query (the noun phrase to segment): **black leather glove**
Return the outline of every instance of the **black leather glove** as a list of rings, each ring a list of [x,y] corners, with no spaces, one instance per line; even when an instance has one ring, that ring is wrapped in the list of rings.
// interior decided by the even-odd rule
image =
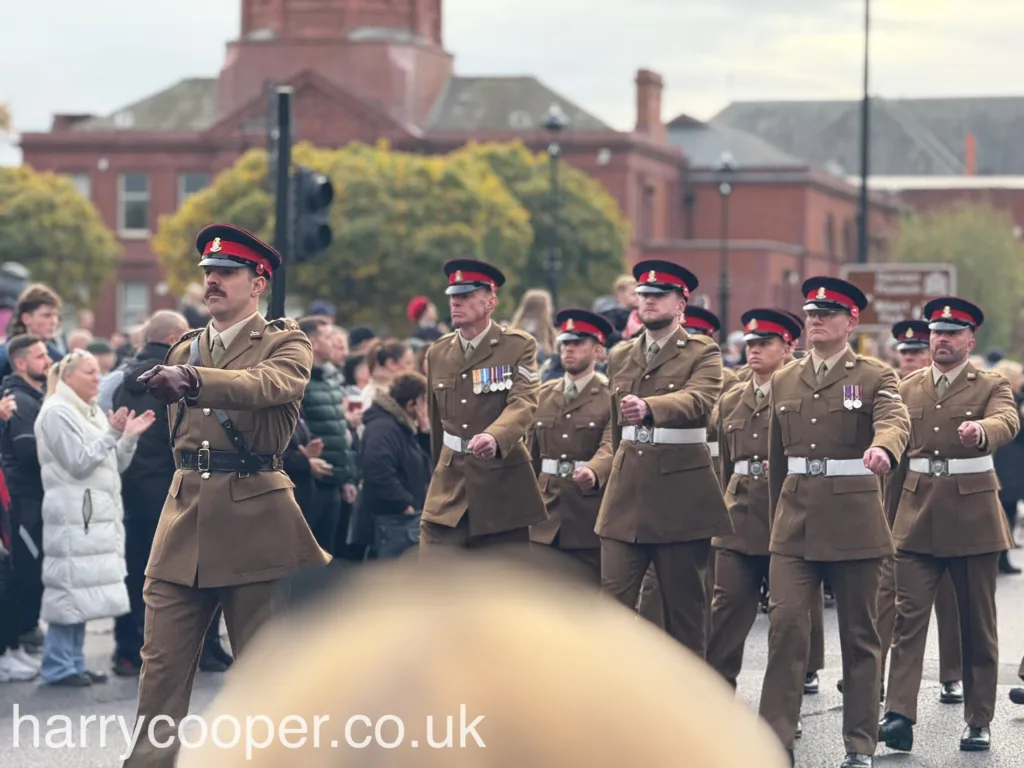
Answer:
[[[138,381],[158,398],[169,404],[177,402],[184,398],[193,399],[199,395],[200,381],[198,373],[192,365],[184,365],[168,366],[158,365],[138,377]]]

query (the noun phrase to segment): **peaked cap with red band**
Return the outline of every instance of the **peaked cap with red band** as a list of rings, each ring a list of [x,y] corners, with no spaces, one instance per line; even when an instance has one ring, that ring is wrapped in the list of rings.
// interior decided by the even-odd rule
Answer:
[[[224,224],[215,224],[206,227],[197,235],[196,246],[202,258],[198,265],[202,267],[231,268],[252,267],[259,275],[271,278],[273,273],[283,262],[276,250],[241,228]]]
[[[559,331],[557,340],[560,344],[565,341],[582,340],[589,337],[595,339],[603,345],[607,344],[609,336],[613,333],[614,327],[606,318],[599,314],[582,309],[565,309],[556,314],[555,323]]]
[[[746,342],[778,336],[785,342],[790,343],[796,341],[802,334],[803,326],[799,319],[787,311],[768,308],[757,308],[746,311],[741,317],[744,333],[743,340]]]
[[[466,259],[455,259],[447,262],[444,266],[444,271],[448,278],[449,285],[445,292],[449,295],[465,294],[483,288],[494,292],[505,283],[506,278],[502,272],[495,267],[482,261]]]
[[[636,292],[642,294],[662,294],[673,290],[681,292],[687,300],[690,295],[698,286],[698,280],[695,275],[685,268],[672,262],[661,260],[647,260],[639,262],[634,266],[633,275],[637,282]]]
[[[804,311],[822,310],[841,311],[848,312],[853,318],[858,318],[861,311],[867,307],[868,301],[865,295],[854,285],[841,279],[821,276],[808,279],[802,284],[802,291],[805,298]]]
[[[896,347],[897,351],[905,351],[929,348],[930,331],[928,322],[924,320],[904,320],[892,325],[892,336],[897,342]]]
[[[953,332],[968,329],[975,329],[984,323],[984,316],[981,309],[969,301],[955,297],[941,297],[928,302],[923,309],[923,314],[930,330],[945,331]]]
[[[713,336],[716,332],[720,330],[721,325],[718,317],[711,312],[701,307],[695,306],[688,306],[685,311],[682,325],[688,333],[697,333],[709,336]]]

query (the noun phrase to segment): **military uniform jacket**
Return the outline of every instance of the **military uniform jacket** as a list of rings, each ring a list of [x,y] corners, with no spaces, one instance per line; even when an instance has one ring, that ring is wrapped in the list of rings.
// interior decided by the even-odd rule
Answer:
[[[1003,551],[1013,547],[1011,534],[998,497],[999,484],[994,470],[967,474],[937,476],[909,470],[909,459],[944,460],[974,458],[993,454],[997,448],[1011,441],[1020,429],[1020,419],[1009,383],[998,373],[978,370],[968,363],[941,399],[937,396],[930,366],[915,372],[901,382],[900,391],[911,417],[911,436],[907,452],[889,486],[886,502],[894,516],[893,537],[899,550],[943,557],[966,556]],[[977,421],[982,427],[986,437],[983,448],[962,446],[957,430],[964,421]]]
[[[599,548],[600,541],[594,530],[603,490],[600,484],[589,490],[581,490],[571,478],[576,462],[592,462],[603,441],[611,439],[610,406],[610,390],[606,377],[596,373],[586,388],[568,405],[564,400],[564,378],[555,379],[540,386],[538,404],[530,440],[533,463],[549,518],[531,527],[531,541],[551,546],[557,536],[559,549]],[[542,471],[544,460],[555,461],[565,467],[566,475],[553,475]]]
[[[757,405],[752,383],[745,382],[724,394],[716,410],[718,429],[720,436],[720,474],[725,493],[725,500],[733,528],[733,533],[713,539],[713,546],[755,556],[767,556],[769,552],[769,486],[767,473],[741,475],[734,472],[736,461],[761,462],[767,461],[771,412],[770,397],[766,397]]]
[[[771,528],[770,552],[815,561],[841,561],[881,557],[895,553],[883,506],[879,478],[873,474],[835,477],[788,474],[787,458],[861,460],[868,447],[884,448],[896,463],[901,459],[909,437],[909,415],[899,395],[897,374],[887,365],[857,355],[849,348],[819,386],[816,381],[811,354],[786,366],[773,375],[771,396],[772,412],[769,428],[769,461]],[[861,408],[846,408],[844,393],[847,386],[858,386]]]
[[[656,444],[622,441],[621,399],[629,393],[644,400],[648,406],[648,427],[675,429],[707,429],[713,408],[722,390],[722,362],[720,350],[712,340],[700,335],[691,336],[681,327],[665,341],[648,367],[643,348],[643,336],[615,347],[610,353],[609,366],[613,414],[611,436],[592,464],[605,491],[595,530],[600,536],[630,543],[668,543],[701,540],[732,532],[729,518],[707,444]]]
[[[293,496],[294,483],[283,470],[247,474],[176,470],[158,524],[146,573],[149,577],[188,586],[221,587],[275,580],[308,566],[327,564],[331,557],[318,546]],[[195,404],[180,403],[169,406],[172,446],[179,467],[181,451],[197,451],[207,440],[212,451],[236,452],[213,410],[223,409],[254,454],[282,454],[287,448],[297,422],[303,393],[310,377],[312,354],[309,340],[292,320],[268,322],[258,315],[246,323],[214,366],[210,352],[209,329],[187,333],[168,353],[167,365],[188,364],[192,340],[198,335],[202,367],[197,368],[202,385]]]
[[[541,522],[547,516],[526,443],[537,405],[538,376],[536,358],[536,341],[529,334],[492,324],[490,330],[467,359],[456,332],[440,338],[428,350],[432,455],[435,466],[421,519],[454,528],[469,510],[469,533],[474,536],[507,531]],[[486,461],[453,449],[444,443],[444,432],[467,442],[475,435],[486,432],[497,440],[498,455]],[[509,372],[509,387],[476,394],[473,386],[479,375],[473,371],[494,372],[504,381],[504,372]]]
[[[722,447],[720,443],[721,435],[718,414],[718,404],[712,412],[712,416],[708,428],[708,443],[711,450],[714,470],[722,488],[726,487],[722,483],[720,458]],[[726,394],[738,385],[743,384],[730,368],[723,368],[723,383],[722,394],[719,399],[719,405]]]

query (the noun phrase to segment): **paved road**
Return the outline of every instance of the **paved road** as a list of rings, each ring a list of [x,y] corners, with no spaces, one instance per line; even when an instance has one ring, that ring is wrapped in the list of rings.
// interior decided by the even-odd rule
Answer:
[[[112,768],[119,765],[124,742],[116,725],[108,727],[106,745],[100,743],[99,717],[120,716],[131,726],[134,716],[136,681],[112,678],[108,684],[85,690],[52,689],[34,683],[0,684],[0,765],[4,768]],[[998,596],[1001,670],[997,713],[993,728],[994,749],[988,754],[959,753],[958,740],[963,727],[962,707],[938,703],[937,648],[933,631],[929,640],[919,712],[920,723],[915,730],[915,751],[908,756],[879,747],[875,765],[903,768],[950,768],[964,766],[991,768],[1019,768],[1024,765],[1024,707],[1016,707],[1007,701],[1007,690],[1017,683],[1016,671],[1024,648],[1024,576],[1000,578]],[[826,610],[826,668],[821,674],[821,693],[804,699],[804,737],[798,744],[798,765],[814,768],[836,766],[844,759],[841,735],[841,698],[834,685],[841,674],[838,636],[834,610]],[[748,642],[744,671],[738,684],[741,697],[756,709],[766,659],[767,617],[761,615]],[[94,669],[103,668],[113,647],[109,626],[97,623],[87,636],[87,652]],[[32,724],[24,721],[18,731],[21,744],[15,748],[11,722],[16,704],[21,715],[31,715],[39,720],[41,740],[49,733],[58,739],[48,748],[32,748]],[[201,672],[197,677],[192,711],[202,712],[216,694],[223,676]],[[66,746],[58,720],[47,724],[47,718],[62,714],[74,722],[73,747]],[[91,715],[98,717],[86,728],[87,744],[80,744],[80,717]],[[1017,551],[1017,558],[1024,563],[1024,553]]]

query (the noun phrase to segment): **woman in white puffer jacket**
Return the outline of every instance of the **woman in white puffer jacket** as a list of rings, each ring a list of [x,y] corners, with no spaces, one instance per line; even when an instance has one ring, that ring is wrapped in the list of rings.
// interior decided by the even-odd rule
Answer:
[[[46,397],[35,425],[44,496],[43,505],[42,619],[48,623],[40,674],[47,683],[81,687],[106,680],[106,676],[86,669],[84,651],[85,621],[121,616],[129,611],[129,601],[124,579],[126,574],[120,473],[131,463],[139,435],[154,422],[151,410],[139,416],[122,410],[107,417],[95,403],[101,377],[96,359],[90,354],[75,351],[50,368]]]

